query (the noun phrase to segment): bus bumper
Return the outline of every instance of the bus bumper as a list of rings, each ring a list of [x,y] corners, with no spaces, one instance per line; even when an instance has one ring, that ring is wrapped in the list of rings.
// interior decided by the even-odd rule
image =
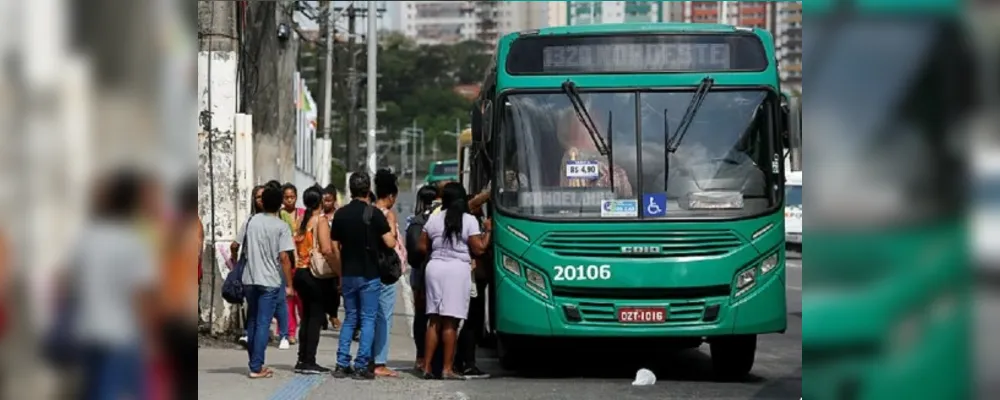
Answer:
[[[524,282],[502,275],[498,277],[496,288],[496,324],[498,333],[509,335],[545,337],[636,337],[704,337],[783,332],[787,325],[784,263],[754,288],[739,296],[676,300],[625,300],[545,296],[526,287]],[[618,307],[667,307],[667,320],[661,323],[629,324],[616,321]],[[577,309],[582,318],[577,321],[567,309]],[[709,309],[719,309],[714,318],[709,317]]]

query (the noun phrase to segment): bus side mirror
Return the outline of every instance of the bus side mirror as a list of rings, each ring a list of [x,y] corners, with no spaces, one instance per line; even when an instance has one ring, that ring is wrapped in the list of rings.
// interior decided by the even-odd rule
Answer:
[[[781,119],[780,124],[782,143],[783,148],[787,149],[790,148],[791,143],[790,136],[790,129],[791,125],[789,108],[785,103],[781,107]]]
[[[483,123],[482,122],[483,118],[482,107],[482,100],[477,100],[473,105],[471,111],[471,122],[472,142],[477,143],[482,142],[483,133],[482,130]]]

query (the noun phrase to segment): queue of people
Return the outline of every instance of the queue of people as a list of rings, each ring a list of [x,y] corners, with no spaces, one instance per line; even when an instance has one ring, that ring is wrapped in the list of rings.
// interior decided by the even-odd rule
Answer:
[[[302,192],[302,208],[295,208],[299,198],[295,186],[273,182],[253,189],[252,212],[232,247],[234,263],[242,255],[247,263],[242,277],[247,299],[246,334],[239,340],[247,347],[250,378],[267,378],[274,374],[264,363],[267,343],[276,338],[279,350],[298,344],[298,358],[294,371],[301,374],[329,374],[363,380],[400,375],[388,366],[390,335],[398,287],[392,279],[387,281],[375,253],[382,250],[394,253],[414,292],[415,314],[413,329],[417,354],[414,367],[427,379],[461,379],[489,377],[475,366],[476,335],[470,327],[482,325],[483,271],[477,272],[476,258],[483,256],[490,247],[491,220],[480,220],[478,213],[489,192],[470,197],[458,182],[420,188],[414,214],[406,218],[406,229],[399,229],[399,217],[393,209],[399,192],[396,176],[387,170],[379,170],[373,179],[364,173],[353,173],[348,180],[350,201],[341,207],[337,204],[336,187],[310,187]],[[332,370],[319,364],[316,355],[322,329],[340,330],[337,354]],[[353,340],[359,342],[355,355],[350,353]],[[478,307],[470,314],[470,303],[478,299]],[[341,303],[344,309],[344,320],[337,319]],[[269,332],[272,321],[277,321],[277,332]],[[470,319],[465,328],[460,330],[461,322]]]

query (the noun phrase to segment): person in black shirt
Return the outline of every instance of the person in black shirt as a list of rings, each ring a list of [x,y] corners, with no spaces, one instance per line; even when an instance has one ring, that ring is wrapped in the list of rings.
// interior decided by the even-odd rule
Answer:
[[[351,202],[336,211],[332,222],[331,237],[334,247],[340,249],[342,268],[341,286],[343,295],[345,314],[340,337],[334,376],[343,377],[350,375],[357,379],[374,379],[374,374],[368,367],[372,356],[375,322],[380,291],[382,286],[375,258],[368,249],[383,246],[394,249],[397,241],[384,214],[376,210],[372,211],[369,225],[364,222],[363,217],[366,209],[370,207],[371,179],[367,174],[359,172],[351,175],[349,179],[349,191],[352,198]],[[357,353],[352,370],[350,350],[352,342],[351,337],[342,332],[353,332],[360,322],[360,338]]]

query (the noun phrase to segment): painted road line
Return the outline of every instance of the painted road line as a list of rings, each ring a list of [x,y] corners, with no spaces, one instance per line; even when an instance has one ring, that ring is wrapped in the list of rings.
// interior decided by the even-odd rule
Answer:
[[[310,375],[299,375],[297,374],[287,383],[270,396],[269,400],[302,400],[307,398],[310,392],[321,384],[330,374]]]

